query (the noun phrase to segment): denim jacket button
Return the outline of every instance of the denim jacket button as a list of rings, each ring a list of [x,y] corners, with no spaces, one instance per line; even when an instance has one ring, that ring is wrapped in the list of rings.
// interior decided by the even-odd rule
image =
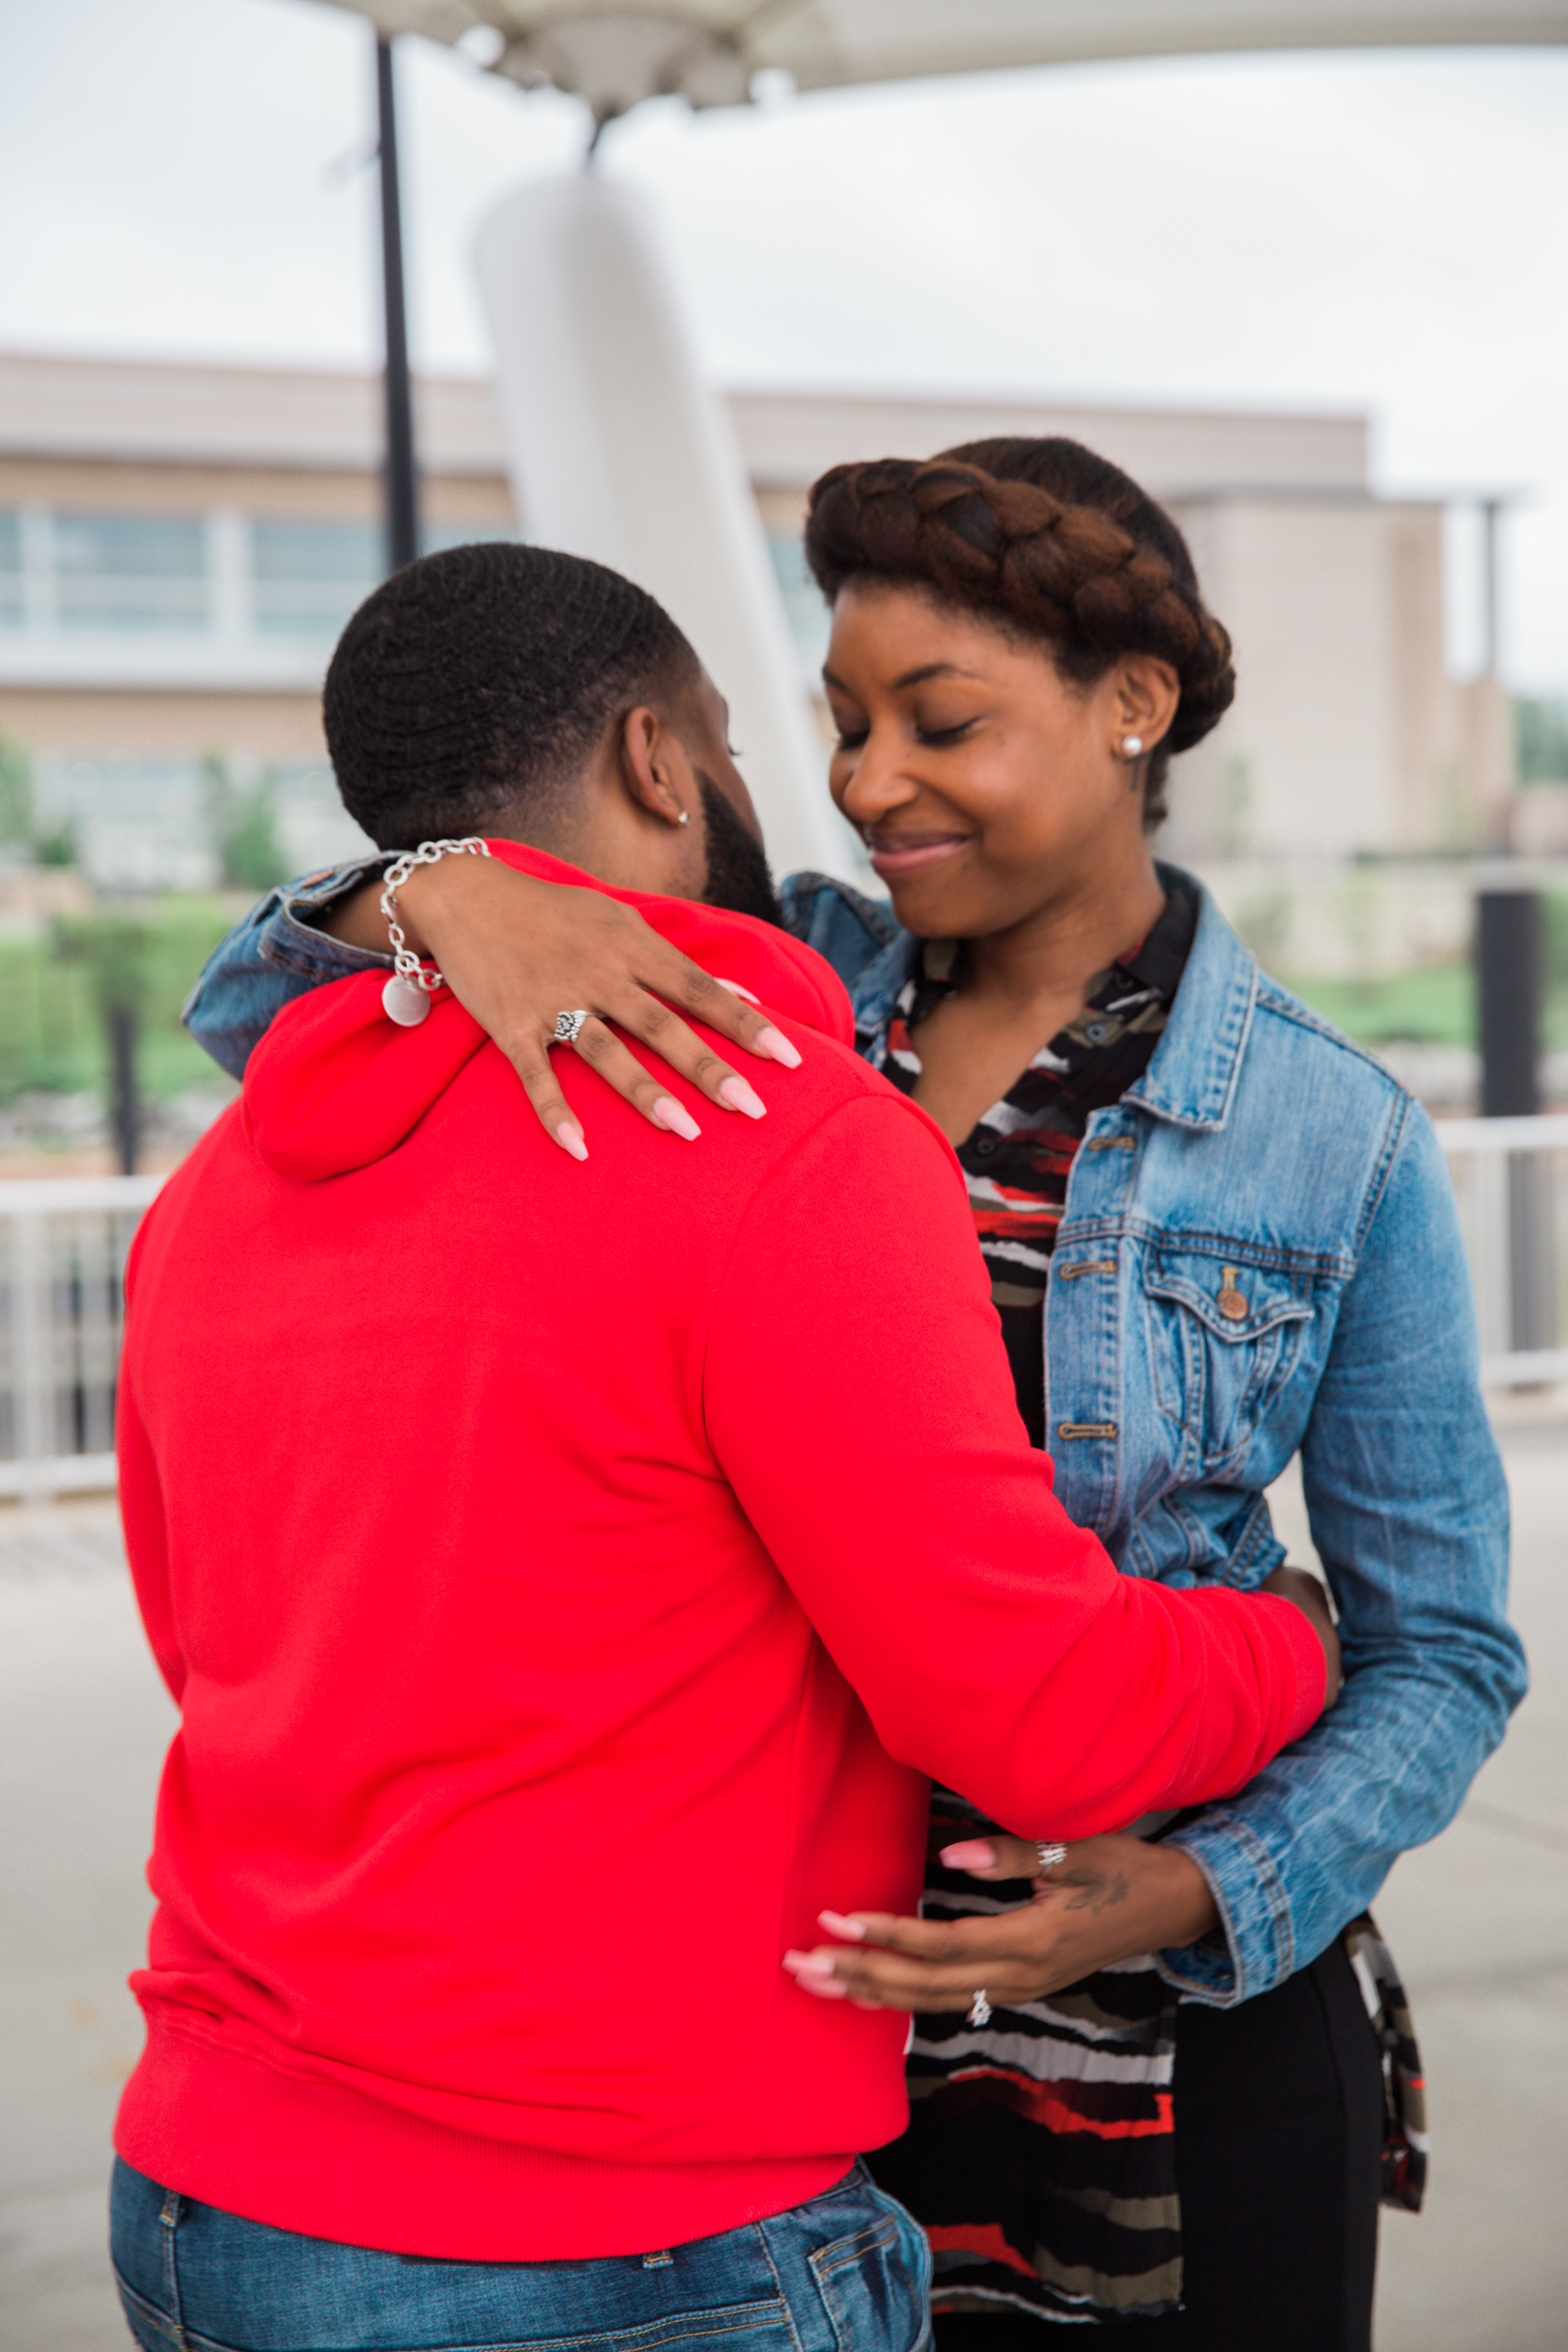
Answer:
[[[1224,1269],[1221,1287],[1217,1295],[1216,1303],[1219,1311],[1227,1320],[1237,1321],[1245,1318],[1248,1312],[1248,1301],[1236,1286],[1236,1269],[1228,1266]]]

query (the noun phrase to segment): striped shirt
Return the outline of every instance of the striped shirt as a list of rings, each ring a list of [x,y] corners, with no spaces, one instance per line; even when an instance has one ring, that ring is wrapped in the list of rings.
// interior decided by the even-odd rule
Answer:
[[[1148,1958],[1110,1967],[1044,2000],[994,2010],[984,2028],[955,2013],[917,2017],[908,2059],[912,2122],[905,2137],[873,2159],[878,2179],[920,2215],[934,2247],[933,2308],[944,2312],[1022,2307],[1046,2319],[1089,2321],[1158,2315],[1177,2305],[1183,2273],[1172,2116],[1176,1996]],[[1043,1307],[1071,1167],[1092,1110],[1115,1103],[1149,1066],[1196,931],[1197,902],[1173,892],[1149,934],[1089,984],[1084,1013],[1049,1042],[957,1149],[1030,1442],[1043,1450],[1047,1423]],[[932,1919],[994,1914],[1028,1898],[1027,1884],[984,1888],[936,1861],[939,1846],[993,1827],[951,1790],[935,1793],[923,1916]],[[961,947],[928,941],[920,972],[904,987],[887,1038],[886,1076],[911,1095],[920,1074],[919,1024],[957,983]]]

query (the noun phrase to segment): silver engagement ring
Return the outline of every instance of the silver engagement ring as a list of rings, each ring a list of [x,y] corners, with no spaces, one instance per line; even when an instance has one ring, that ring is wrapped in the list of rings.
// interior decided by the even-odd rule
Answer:
[[[567,1045],[574,1044],[586,1022],[591,1016],[587,1010],[561,1011],[556,1017],[552,1042]]]

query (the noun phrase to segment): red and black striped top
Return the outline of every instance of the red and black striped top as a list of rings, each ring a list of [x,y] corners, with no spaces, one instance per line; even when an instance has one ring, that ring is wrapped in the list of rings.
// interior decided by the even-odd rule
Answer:
[[[876,2177],[916,2212],[933,2243],[933,2308],[947,2312],[1022,2309],[1047,2319],[1110,2323],[1166,2315],[1180,2302],[1182,2261],[1173,2137],[1174,1995],[1150,1957],[1102,1970],[1042,2001],[994,2009],[983,2027],[955,2014],[916,2018],[908,2063],[912,2120],[905,2136],[871,2159]],[[1117,1102],[1150,1064],[1196,931],[1196,901],[1173,892],[1149,935],[1089,983],[1084,1013],[1050,1041],[957,1149],[1025,1422],[1036,1447],[1046,1445],[1044,1308],[1050,1264],[1075,1157],[1092,1110]],[[992,1914],[1028,1896],[1027,1885],[985,1888],[939,1864],[941,1844],[993,1827],[951,1790],[933,1793],[931,1852],[922,1910],[927,1918]],[[887,1039],[886,1076],[911,1095],[920,1074],[919,1024],[962,977],[962,947],[932,941],[901,995]]]
[[[1115,1103],[1146,1069],[1163,1032],[1196,930],[1197,901],[1174,891],[1148,935],[1090,983],[1084,1013],[1040,1051],[1003,1098],[989,1108],[957,1150],[1012,1366],[1020,1411],[1035,1446],[1045,1447],[1044,1305],[1049,1261],[1064,1210],[1068,1177],[1091,1111]],[[910,1095],[921,1072],[917,1036],[921,1022],[959,982],[963,950],[958,942],[934,940],[924,947],[921,971],[904,987],[888,1034],[885,1076]]]

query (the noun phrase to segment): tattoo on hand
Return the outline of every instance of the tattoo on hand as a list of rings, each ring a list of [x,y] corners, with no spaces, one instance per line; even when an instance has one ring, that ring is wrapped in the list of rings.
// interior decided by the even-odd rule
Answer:
[[[1064,1907],[1072,1910],[1089,1909],[1096,1917],[1104,1910],[1126,1899],[1131,1890],[1127,1874],[1119,1868],[1111,1877],[1095,1876],[1081,1884],[1076,1893],[1069,1897]]]

